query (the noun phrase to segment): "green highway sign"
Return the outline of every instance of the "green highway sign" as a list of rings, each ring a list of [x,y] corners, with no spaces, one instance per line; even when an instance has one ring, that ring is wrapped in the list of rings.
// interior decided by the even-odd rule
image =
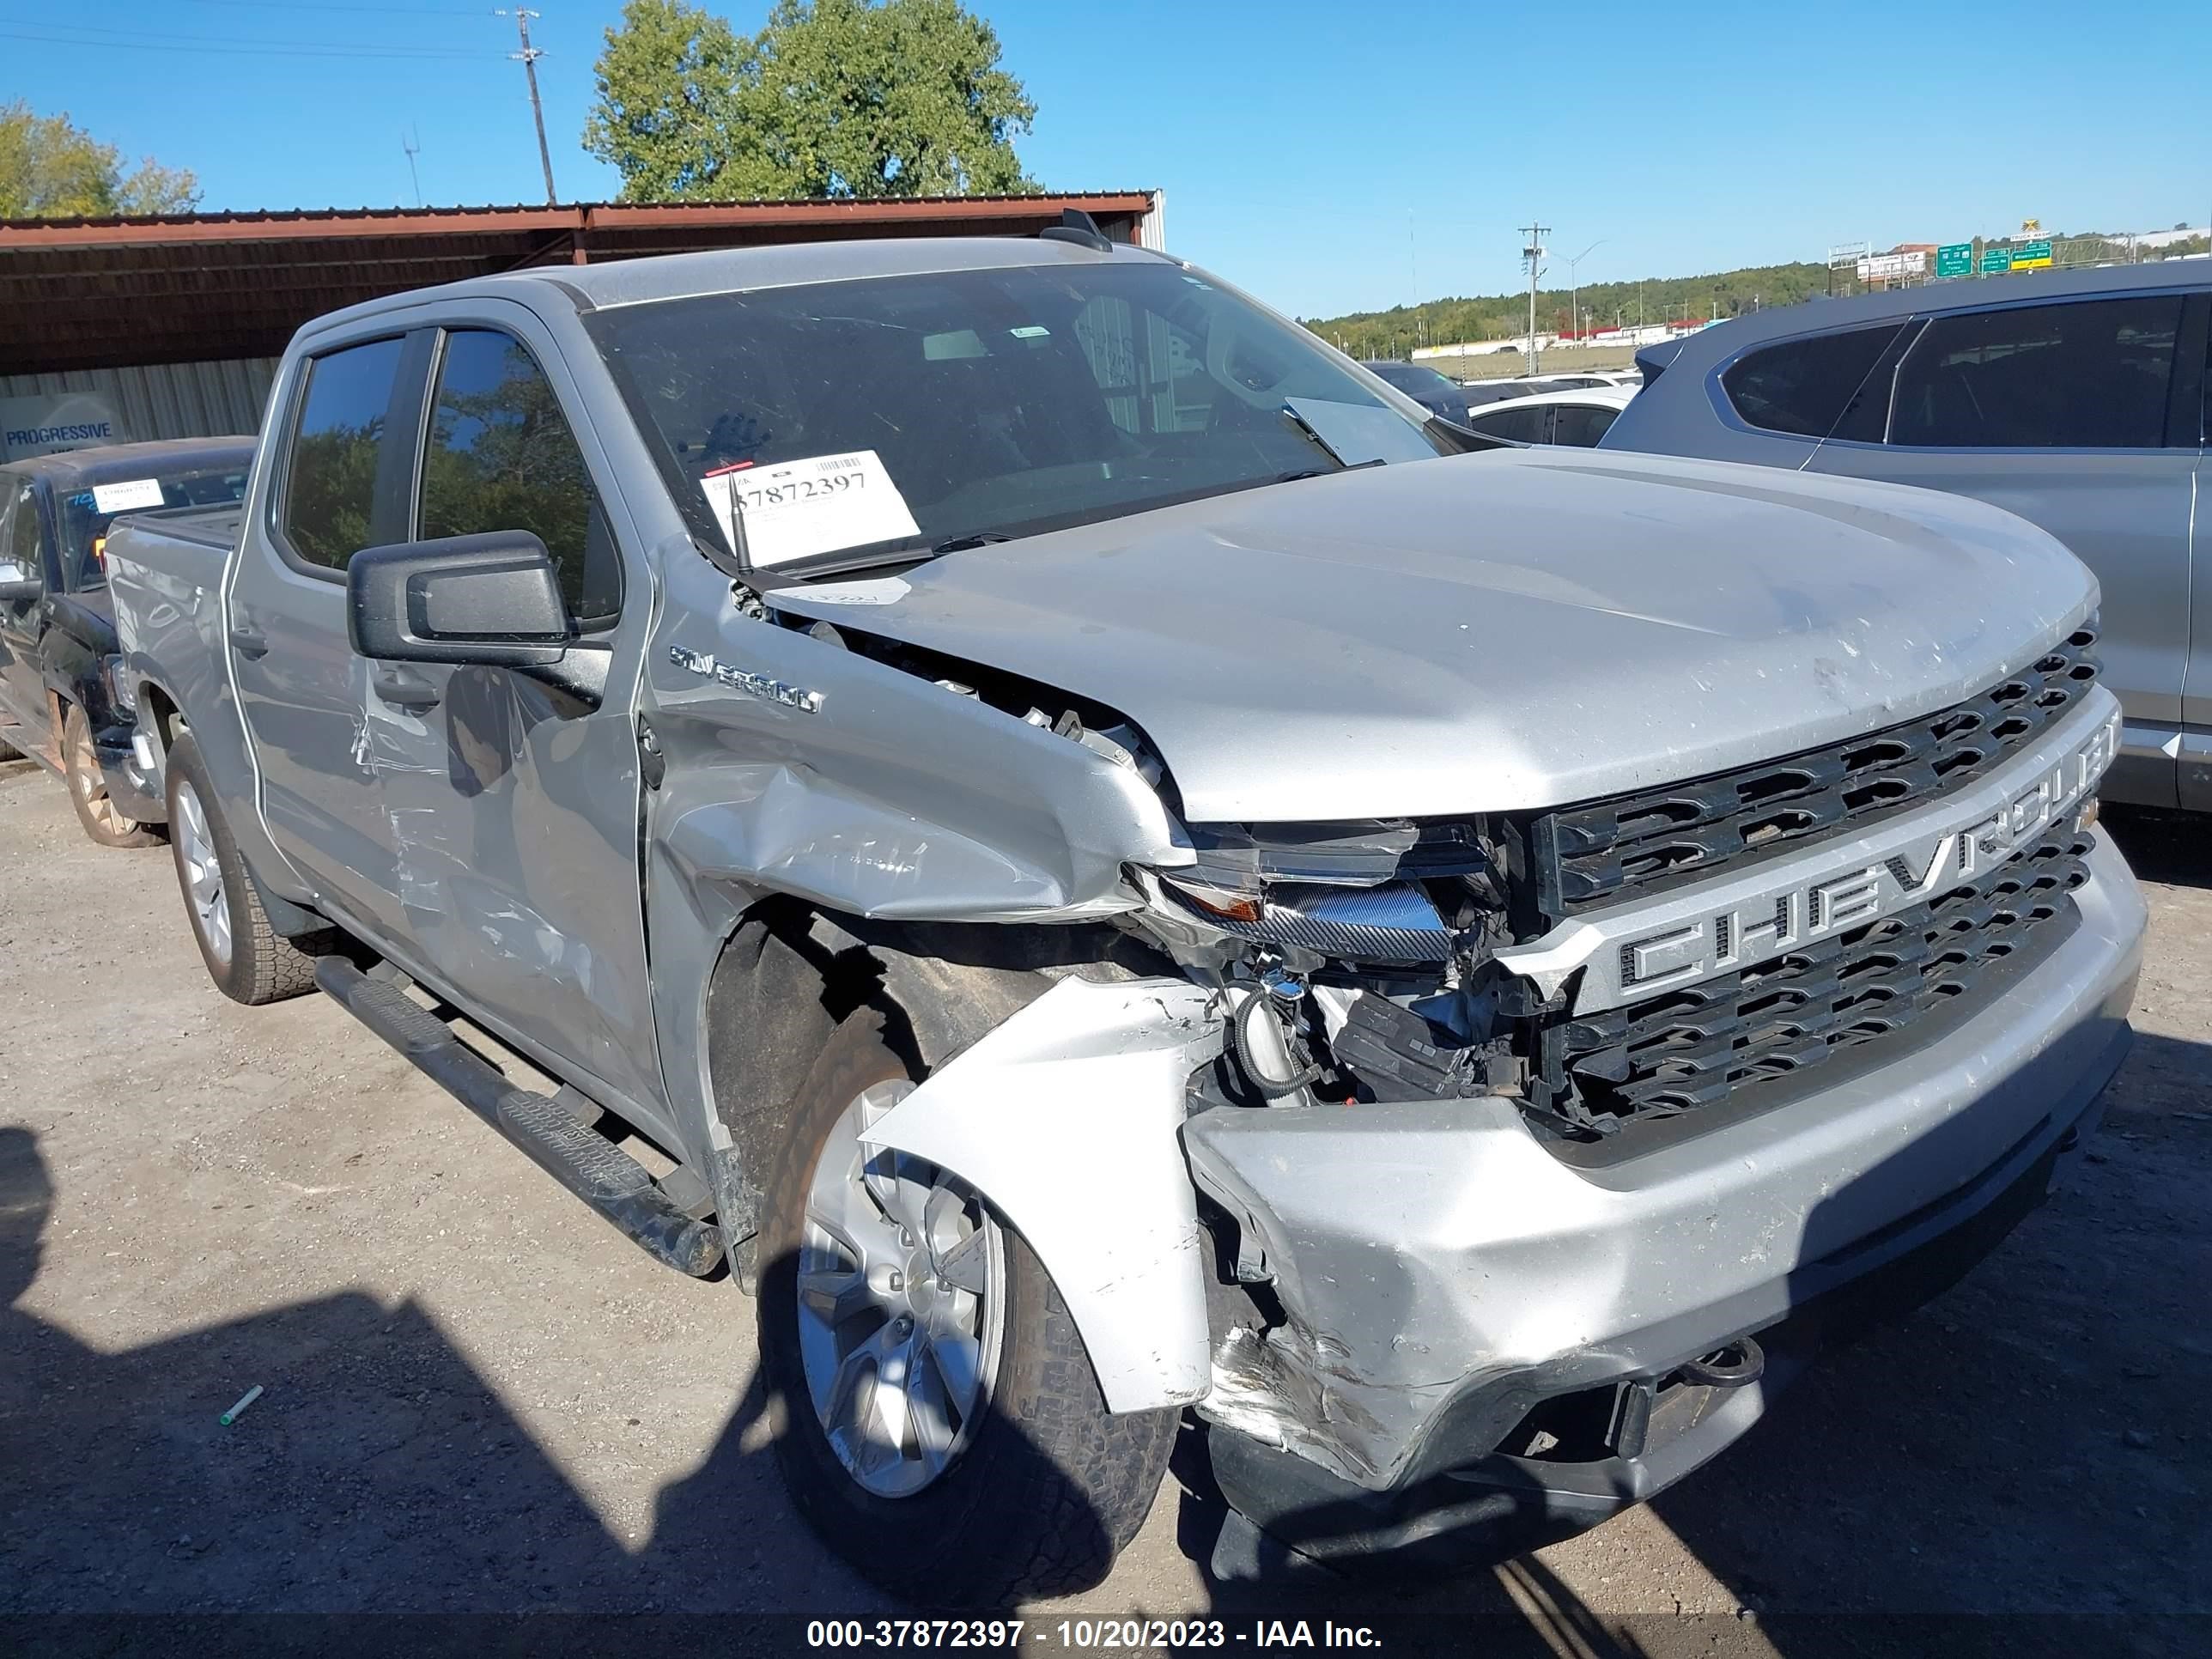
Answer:
[[[1936,249],[1935,275],[1939,278],[1962,276],[1971,274],[1973,268],[1972,243],[1941,246]]]
[[[1980,268],[1982,274],[2001,274],[2009,271],[2013,265],[2013,250],[2008,247],[1985,248],[1982,256]]]
[[[2049,267],[2052,263],[2052,244],[2046,239],[2030,241],[2017,245],[2012,250],[2011,270]]]

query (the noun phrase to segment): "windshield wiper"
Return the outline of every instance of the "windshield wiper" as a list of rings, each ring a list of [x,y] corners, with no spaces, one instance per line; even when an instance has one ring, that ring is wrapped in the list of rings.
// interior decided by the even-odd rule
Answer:
[[[1332,446],[1311,421],[1297,409],[1293,401],[1285,400],[1280,412],[1305,436],[1340,467],[1347,465],[1345,457]],[[1308,474],[1294,474],[1290,477],[1311,476]]]
[[[1385,458],[1376,457],[1361,462],[1342,465],[1335,468],[1310,468],[1296,470],[1279,474],[1271,481],[1277,483],[1291,482],[1323,476],[1333,476],[1339,471],[1366,470],[1387,465]]]
[[[981,532],[953,537],[933,544],[930,550],[931,556],[941,555],[1012,540],[1013,537],[1008,533],[995,532]]]

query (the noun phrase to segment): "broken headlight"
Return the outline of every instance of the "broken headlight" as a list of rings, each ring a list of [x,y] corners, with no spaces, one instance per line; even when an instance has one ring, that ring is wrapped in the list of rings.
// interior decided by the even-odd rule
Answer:
[[[1463,949],[1463,935],[1499,906],[1502,887],[1492,851],[1474,824],[1416,824],[1408,821],[1369,821],[1291,825],[1192,827],[1188,833],[1195,857],[1190,866],[1158,874],[1163,896],[1196,919],[1223,932],[1329,962],[1445,964]]]

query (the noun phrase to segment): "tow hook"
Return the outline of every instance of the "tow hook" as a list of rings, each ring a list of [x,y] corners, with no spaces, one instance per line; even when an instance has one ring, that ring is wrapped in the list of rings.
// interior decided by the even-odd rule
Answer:
[[[1704,1357],[1684,1364],[1679,1370],[1683,1379],[1692,1383],[1728,1389],[1741,1387],[1759,1380],[1765,1368],[1763,1350],[1753,1338],[1746,1335]]]

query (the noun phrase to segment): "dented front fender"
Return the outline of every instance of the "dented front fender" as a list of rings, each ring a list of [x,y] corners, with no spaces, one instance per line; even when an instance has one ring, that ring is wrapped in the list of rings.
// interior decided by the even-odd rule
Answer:
[[[1179,1142],[1188,1073],[1219,1051],[1222,1032],[1208,992],[1180,980],[1144,979],[1103,984],[1064,979],[925,1081],[866,1132],[865,1141],[916,1156],[959,1175],[1022,1234],[1054,1279],[1085,1341],[1109,1409],[1119,1413],[1187,1405],[1204,1397],[1211,1383],[1204,1268],[1192,1186]]]

